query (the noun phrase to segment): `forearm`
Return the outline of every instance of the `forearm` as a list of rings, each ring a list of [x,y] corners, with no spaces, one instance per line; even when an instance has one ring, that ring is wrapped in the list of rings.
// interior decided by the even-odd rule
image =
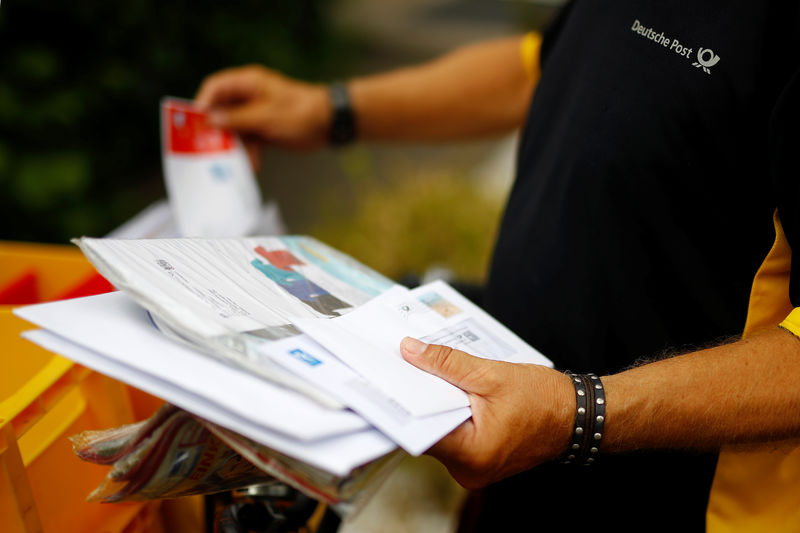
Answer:
[[[378,75],[353,79],[349,84],[353,106],[355,110],[360,138],[370,140],[410,140],[433,141],[471,138],[507,132],[519,127],[523,124],[535,84],[529,73],[525,71],[521,58],[521,37],[513,37],[464,47],[431,62]]]
[[[772,441],[800,436],[800,341],[790,333],[777,329],[737,342],[660,361],[602,378],[605,389],[605,417],[600,450],[607,453],[652,449],[681,449],[712,450],[725,444]],[[479,487],[559,457],[567,448],[574,428],[576,400],[573,378],[543,366],[505,363],[478,358],[457,350],[406,339],[401,346],[403,357],[412,364],[442,378],[466,391],[470,398],[472,417],[427,452],[442,461],[456,479],[466,487]]]
[[[607,410],[603,449],[607,452],[620,452],[641,449],[664,448],[713,449],[725,444],[774,440],[800,436],[800,341],[790,333],[777,329],[740,341],[644,365],[603,379],[606,391]]]

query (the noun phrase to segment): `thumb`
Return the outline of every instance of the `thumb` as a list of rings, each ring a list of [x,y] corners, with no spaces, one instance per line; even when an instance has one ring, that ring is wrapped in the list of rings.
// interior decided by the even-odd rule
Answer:
[[[261,166],[261,153],[262,143],[256,138],[244,138],[243,141],[244,147],[252,166],[254,173],[259,173]]]
[[[405,360],[418,368],[437,376],[468,392],[472,392],[479,385],[476,377],[482,373],[477,371],[481,366],[491,362],[486,360],[472,356],[462,351],[439,345],[427,344],[410,337],[405,337],[401,342],[401,352]]]

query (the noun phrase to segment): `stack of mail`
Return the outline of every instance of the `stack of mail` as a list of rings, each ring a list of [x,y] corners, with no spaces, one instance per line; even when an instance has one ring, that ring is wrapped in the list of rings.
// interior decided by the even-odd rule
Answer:
[[[468,396],[458,388],[403,361],[398,346],[405,335],[457,348],[481,357],[511,362],[551,365],[546,358],[442,281],[410,290],[395,284],[351,258],[309,237],[286,236],[220,239],[161,239],[147,240],[83,239],[76,241],[93,264],[121,292],[19,308],[15,313],[43,329],[24,333],[29,340],[91,368],[150,392],[189,412],[311,468],[345,479],[351,472],[400,448],[418,456],[471,416]]]

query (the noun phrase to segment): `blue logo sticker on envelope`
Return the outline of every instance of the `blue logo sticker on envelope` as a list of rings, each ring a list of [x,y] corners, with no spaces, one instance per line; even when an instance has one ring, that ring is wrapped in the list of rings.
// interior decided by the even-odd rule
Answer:
[[[289,351],[289,354],[293,356],[297,359],[313,367],[321,364],[322,362],[306,352],[301,349],[293,349]]]

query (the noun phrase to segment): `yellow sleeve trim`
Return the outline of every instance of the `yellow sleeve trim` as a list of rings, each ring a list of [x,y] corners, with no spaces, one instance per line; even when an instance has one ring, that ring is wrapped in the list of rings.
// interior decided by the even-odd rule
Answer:
[[[796,336],[800,338],[800,308],[796,308],[791,311],[787,317],[780,323],[780,327],[784,328]]]
[[[708,503],[706,529],[707,533],[755,533],[766,531],[773,533],[796,533],[800,518],[800,507],[798,497],[798,480],[800,476],[800,447],[788,453],[785,448],[770,443],[762,447],[725,445],[720,451]],[[789,298],[789,283],[792,259],[792,252],[785,235],[776,210],[773,216],[776,240],[753,279],[744,337],[768,330],[779,324],[795,335],[800,336],[800,308],[794,309]]]
[[[524,68],[530,80],[534,82],[538,81],[540,73],[540,55],[542,40],[541,34],[537,32],[529,32],[523,38],[521,42],[521,60]]]
[[[792,259],[792,253],[781,224],[777,209],[773,214],[773,221],[775,232],[775,241],[754,277],[749,300],[746,323],[743,333],[743,337],[748,337],[757,332],[773,328],[778,324],[792,311],[793,307],[789,299],[789,282]]]

